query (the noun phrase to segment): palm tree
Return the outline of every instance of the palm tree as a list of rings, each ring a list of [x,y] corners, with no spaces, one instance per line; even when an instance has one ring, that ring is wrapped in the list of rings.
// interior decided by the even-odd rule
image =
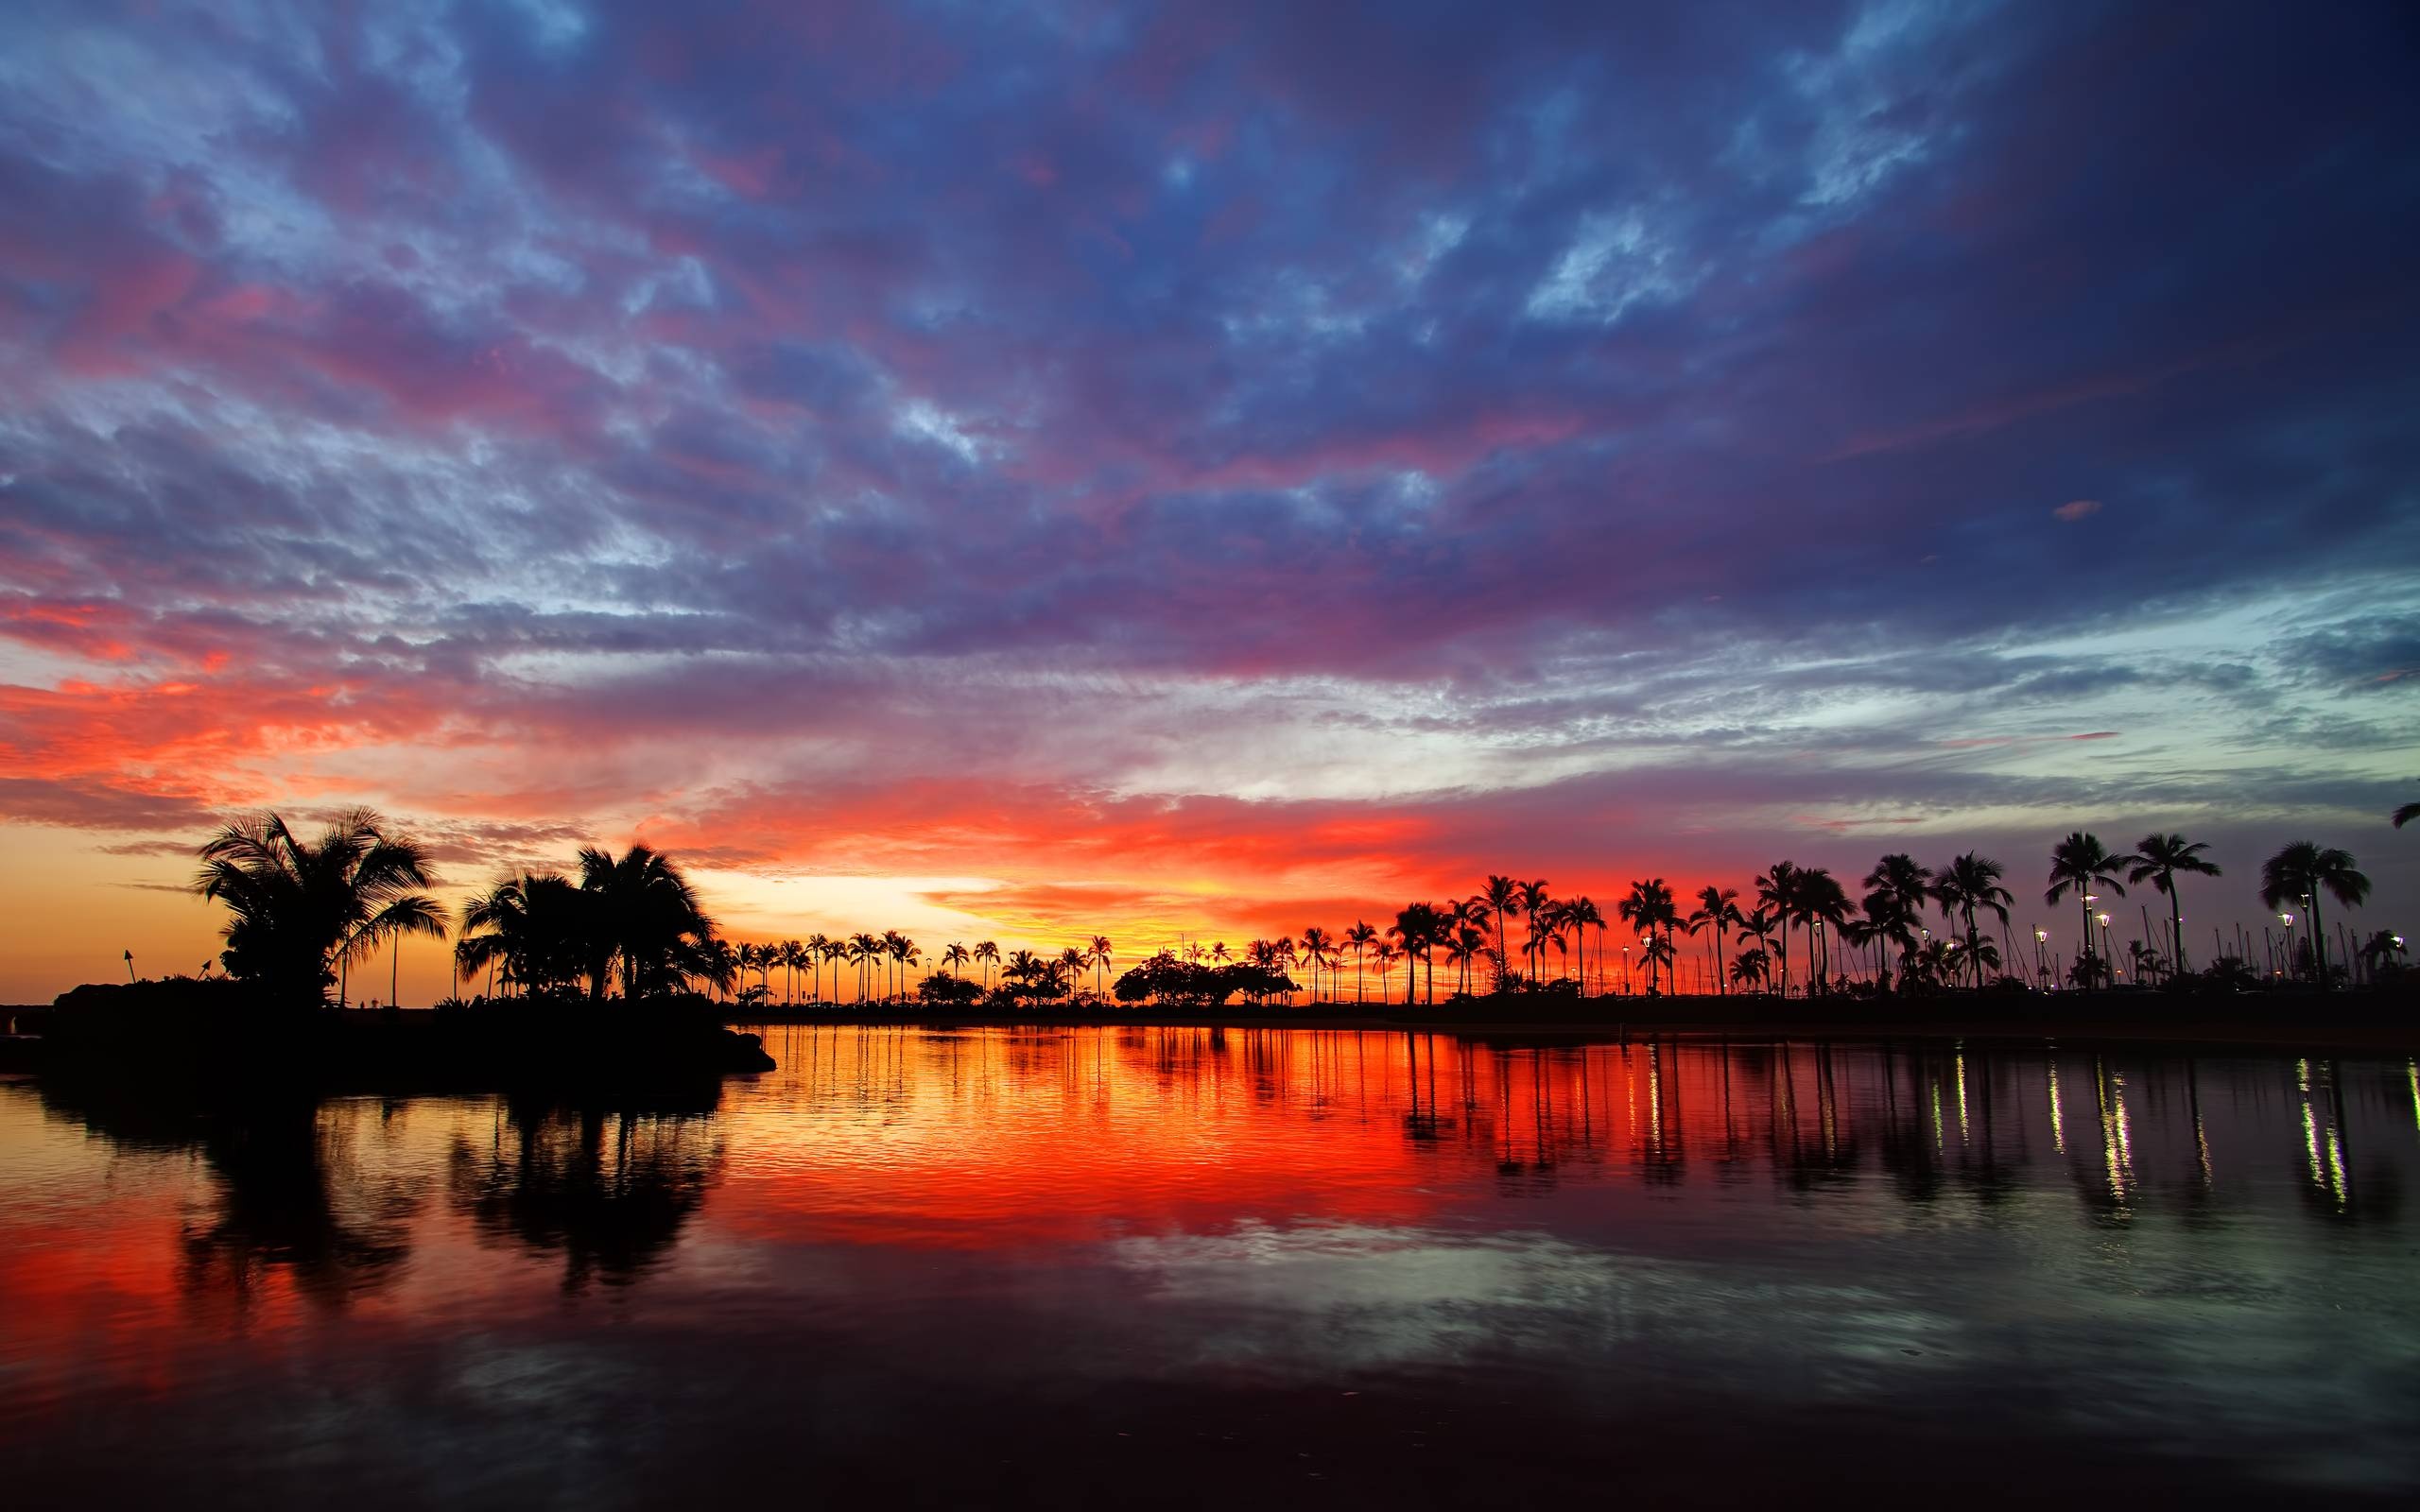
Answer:
[[[1754,988],[1762,985],[1768,976],[1770,957],[1765,949],[1759,948],[1742,951],[1732,962],[1728,972],[1730,981],[1746,988]]]
[[[2397,965],[2408,950],[2403,937],[2391,930],[2381,929],[2374,933],[2360,948],[2358,953],[2370,980],[2374,986],[2379,967]]]
[[[1464,923],[1453,928],[1445,946],[1448,960],[1460,967],[1461,995],[1467,996],[1470,990],[1473,964],[1490,950],[1487,933],[1476,924]]]
[[[1957,857],[1937,874],[1932,892],[1945,918],[1962,918],[1964,949],[1974,964],[1974,987],[1980,989],[1985,958],[1975,922],[1978,909],[1993,912],[2004,925],[2008,920],[2013,895],[1999,884],[2005,870],[1997,861],[1969,851]]]
[[[484,969],[491,972],[491,988],[500,967],[503,982],[523,991],[545,991],[577,982],[588,954],[586,937],[592,927],[590,899],[560,875],[526,873],[504,878],[465,904],[455,954],[458,973],[466,978]]]
[[[434,900],[415,889],[435,885],[426,848],[402,833],[392,833],[373,810],[357,809],[339,815],[314,842],[300,840],[275,813],[231,821],[201,848],[194,891],[230,909],[221,961],[230,974],[258,983],[265,998],[283,1005],[310,1005],[323,1001],[326,987],[352,959],[372,955],[381,943],[410,933],[444,937],[444,912]]]
[[[1578,972],[1582,995],[1586,996],[1586,956],[1584,947],[1585,931],[1594,926],[1602,935],[1606,920],[1599,906],[1588,896],[1582,895],[1566,902],[1563,913],[1564,922],[1572,930],[1578,955]]]
[[[1500,992],[1503,987],[1501,977],[1505,963],[1509,958],[1505,931],[1507,918],[1520,906],[1521,885],[1510,877],[1491,874],[1486,880],[1484,889],[1478,896],[1483,899],[1495,923],[1498,975],[1495,989]]]
[[[779,944],[780,963],[786,971],[786,1005],[795,1006],[795,978],[797,971],[807,961],[804,944],[797,939],[786,939]]]
[[[1371,963],[1381,978],[1382,991],[1382,1002],[1387,1001],[1386,978],[1402,954],[1387,939],[1379,938],[1371,946]]]
[[[1363,1002],[1361,967],[1363,951],[1379,938],[1379,932],[1364,919],[1357,921],[1344,933],[1344,938],[1353,948],[1356,964],[1357,1005]]]
[[[2142,838],[2134,856],[2120,859],[2132,865],[2127,880],[2137,885],[2150,881],[2158,892],[2169,897],[2171,907],[2171,945],[2173,975],[2182,975],[2188,968],[2181,936],[2181,900],[2176,890],[2175,879],[2178,872],[2216,877],[2221,875],[2221,868],[2202,857],[2206,844],[2187,841],[2182,834],[2154,833]]]
[[[1658,964],[1674,956],[1668,939],[1679,918],[1671,890],[1660,877],[1632,884],[1629,895],[1616,905],[1616,917],[1638,927],[1648,938],[1649,948],[1642,954],[1650,971],[1650,995],[1658,991]],[[1660,952],[1653,948],[1658,925],[1664,928],[1667,948]]]
[[[2317,979],[2324,989],[2329,985],[2324,927],[2319,907],[2319,895],[2325,891],[2348,909],[2360,906],[2369,895],[2371,885],[2350,853],[2339,848],[2323,848],[2308,840],[2288,844],[2263,864],[2261,900],[2273,910],[2298,899],[2309,906],[2310,925],[2308,934],[2313,949]]]
[[[1882,856],[1861,884],[1867,890],[1862,906],[1878,937],[1899,946],[1903,971],[1907,958],[1918,946],[1917,929],[1932,894],[1933,873],[1906,853],[1892,853]]]
[[[870,971],[883,958],[887,951],[884,941],[865,931],[852,936],[848,942],[848,959],[858,968],[859,1004],[867,1003],[871,994]]]
[[[2411,820],[2420,816],[2420,801],[2400,805],[2390,817],[2394,828],[2401,829]]]
[[[2095,835],[2086,832],[2073,832],[2052,849],[2048,886],[2045,894],[2046,904],[2056,905],[2070,889],[2078,895],[2083,935],[2081,956],[2094,955],[2090,904],[2098,889],[2105,887],[2115,896],[2122,897],[2125,891],[2118,876],[2118,868],[2135,858],[2112,856]]]
[[[975,959],[985,965],[985,990],[991,990],[991,968],[1001,961],[1001,951],[994,941],[987,939],[977,943],[973,952]]]
[[[821,965],[832,958],[829,937],[819,931],[809,936],[804,943],[802,964],[808,971],[810,978],[810,1000],[820,1002],[821,998]]]
[[[674,959],[685,942],[702,941],[713,934],[713,921],[705,916],[689,883],[669,858],[644,845],[634,845],[619,858],[596,848],[584,848],[579,852],[582,889],[596,895],[599,931],[591,952],[591,996],[596,1002],[603,999],[606,980],[618,962],[624,1000],[632,1003],[648,992],[666,989],[677,975]]]
[[[832,999],[836,1002],[840,998],[841,987],[839,967],[850,958],[850,943],[846,937],[827,938],[821,950],[823,960],[834,968]]]
[[[1083,947],[1066,947],[1053,964],[1058,972],[1063,972],[1068,983],[1071,1000],[1089,963],[1089,954]]]
[[[1532,987],[1536,985],[1540,970],[1541,943],[1540,937],[1541,915],[1546,912],[1549,904],[1548,883],[1543,878],[1521,884],[1517,889],[1516,905],[1528,918],[1530,937],[1525,947],[1525,954],[1531,961],[1530,977]]]
[[[1427,1000],[1433,1004],[1433,949],[1445,938],[1443,916],[1434,904],[1423,902],[1409,904],[1398,911],[1395,923],[1388,932],[1398,942],[1404,956],[1411,965],[1413,981],[1408,984],[1406,1005],[1411,1004],[1421,961],[1428,960]]]
[[[1114,955],[1112,941],[1106,936],[1096,936],[1091,940],[1086,952],[1086,958],[1095,970],[1097,993],[1101,989],[1102,975],[1113,963]]]
[[[973,959],[970,952],[962,943],[953,942],[943,949],[941,958],[941,963],[956,976],[962,977],[962,968]]]
[[[1741,916],[1737,904],[1738,895],[1736,890],[1708,884],[1698,893],[1698,906],[1686,917],[1685,925],[1692,937],[1710,928],[1716,933],[1716,959],[1719,963],[1725,954],[1727,930],[1740,920]],[[1727,987],[1720,972],[1717,972],[1719,993],[1727,994]]]
[[[1775,863],[1754,881],[1760,908],[1770,908],[1778,925],[1780,936],[1779,970],[1779,993],[1786,998],[1789,985],[1789,929],[1800,906],[1800,868],[1787,860]]]
[[[1333,958],[1335,948],[1335,938],[1320,925],[1305,926],[1302,932],[1301,946],[1310,978],[1310,992],[1314,1004],[1319,1001],[1319,971]]]
[[[1845,923],[1850,902],[1841,885],[1825,868],[1814,867],[1799,868],[1797,883],[1799,921],[1807,928],[1809,938],[1807,962],[1810,991],[1827,992],[1829,985],[1829,940]]]

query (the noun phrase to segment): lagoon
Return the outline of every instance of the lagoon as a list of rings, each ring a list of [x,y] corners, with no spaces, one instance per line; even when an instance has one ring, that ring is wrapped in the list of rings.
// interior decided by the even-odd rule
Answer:
[[[791,1024],[762,1030],[780,1068],[681,1106],[372,1096],[210,1107],[20,1080],[0,1084],[0,1472],[26,1502],[648,1506],[710,1499],[1204,1505],[1243,1497],[1307,1505],[1380,1497],[1424,1506],[1615,1493],[1699,1502],[1849,1489],[1869,1501],[2013,1502],[2075,1492],[2394,1501],[2420,1492],[2420,1070],[2411,1059],[2038,1040],[1495,1042],[1403,1031],[1168,1028],[932,1029]]]

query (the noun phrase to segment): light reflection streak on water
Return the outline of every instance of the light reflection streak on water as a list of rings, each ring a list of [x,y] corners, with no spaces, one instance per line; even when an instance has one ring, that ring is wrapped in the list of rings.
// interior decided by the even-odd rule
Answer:
[[[2104,1160],[2110,1192],[2122,1212],[2134,1182],[2130,1136],[2124,1101],[2122,1074],[2110,1073],[2097,1056],[2094,1064],[2098,1109],[2103,1136]]]
[[[2412,1105],[2415,1129],[2420,1129],[2420,1057],[2414,1057],[2407,1060],[2407,1072]]]
[[[2052,1054],[2047,1059],[2047,1078],[2051,1127],[2055,1152],[2064,1156],[2066,1151],[2056,1055]]]
[[[1962,1047],[1955,1058],[1957,1103],[1962,1143],[1970,1143],[1965,1068],[1965,1058]]]

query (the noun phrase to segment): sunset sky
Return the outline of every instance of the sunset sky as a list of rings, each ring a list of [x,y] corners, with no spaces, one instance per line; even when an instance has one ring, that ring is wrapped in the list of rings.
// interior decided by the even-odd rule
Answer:
[[[231,812],[373,804],[435,842],[453,885],[641,838],[684,860],[736,938],[863,928],[1055,947],[1106,932],[1126,958],[1177,938],[1329,929],[1511,871],[1610,903],[1635,876],[1737,886],[1782,856],[1858,878],[1882,850],[1998,855],[2028,922],[2073,926],[2039,902],[2049,844],[2082,825],[2122,851],[2154,825],[2210,840],[2228,877],[2187,889],[2188,929],[2256,917],[2258,860],[2290,837],[2346,846],[2377,885],[2356,929],[2420,924],[2420,833],[2385,822],[2420,789],[2420,35],[2408,4],[985,5],[130,5],[19,0],[0,9],[0,1002],[40,1001],[81,980],[193,969],[216,949],[215,911],[181,891],[196,843]],[[406,948],[406,1001],[445,990],[441,951]]]

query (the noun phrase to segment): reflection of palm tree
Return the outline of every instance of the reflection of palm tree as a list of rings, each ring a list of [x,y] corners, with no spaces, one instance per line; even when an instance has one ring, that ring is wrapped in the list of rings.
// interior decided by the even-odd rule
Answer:
[[[2090,900],[2101,887],[2121,898],[2125,892],[2118,875],[2119,868],[2134,859],[2111,855],[2095,835],[2085,832],[2074,832],[2053,847],[2046,904],[2056,905],[2070,889],[2078,896],[2083,935],[2080,957],[2094,957]],[[2103,961],[2099,968],[2086,968],[2087,981],[2095,970],[2106,972],[2109,964]]]
[[[2148,881],[2171,902],[2171,974],[2181,974],[2188,969],[2181,933],[2181,900],[2176,889],[2175,876],[2180,872],[2216,877],[2222,874],[2220,868],[2200,854],[2207,848],[2204,842],[2187,842],[2183,834],[2153,833],[2139,842],[2135,855],[2124,859],[2131,864],[2128,880],[2138,885]]]
[[[307,1005],[320,1002],[340,967],[407,933],[444,937],[443,911],[434,900],[416,890],[435,884],[425,848],[406,835],[389,833],[383,818],[369,809],[355,809],[339,816],[314,843],[301,840],[274,812],[229,822],[200,850],[201,870],[192,885],[204,898],[224,903],[231,913],[221,959],[230,974],[254,981],[265,997],[283,1005]]]
[[[579,1293],[595,1278],[610,1286],[630,1284],[661,1263],[721,1174],[725,1151],[710,1122],[681,1116],[619,1113],[610,1133],[602,1112],[543,1112],[515,1108],[511,1113],[512,1140],[484,1148],[458,1139],[451,1156],[449,1180],[453,1198],[484,1242],[516,1244],[533,1253],[563,1255],[563,1291]]]
[[[2349,909],[2363,903],[2372,886],[2350,853],[2338,848],[2324,848],[2306,840],[2285,845],[2263,865],[2262,902],[2273,909],[2287,906],[2298,899],[2309,907],[2308,938],[2312,948],[2317,980],[2325,989],[2329,984],[2325,934],[2319,902],[2321,892],[2325,892]]]

